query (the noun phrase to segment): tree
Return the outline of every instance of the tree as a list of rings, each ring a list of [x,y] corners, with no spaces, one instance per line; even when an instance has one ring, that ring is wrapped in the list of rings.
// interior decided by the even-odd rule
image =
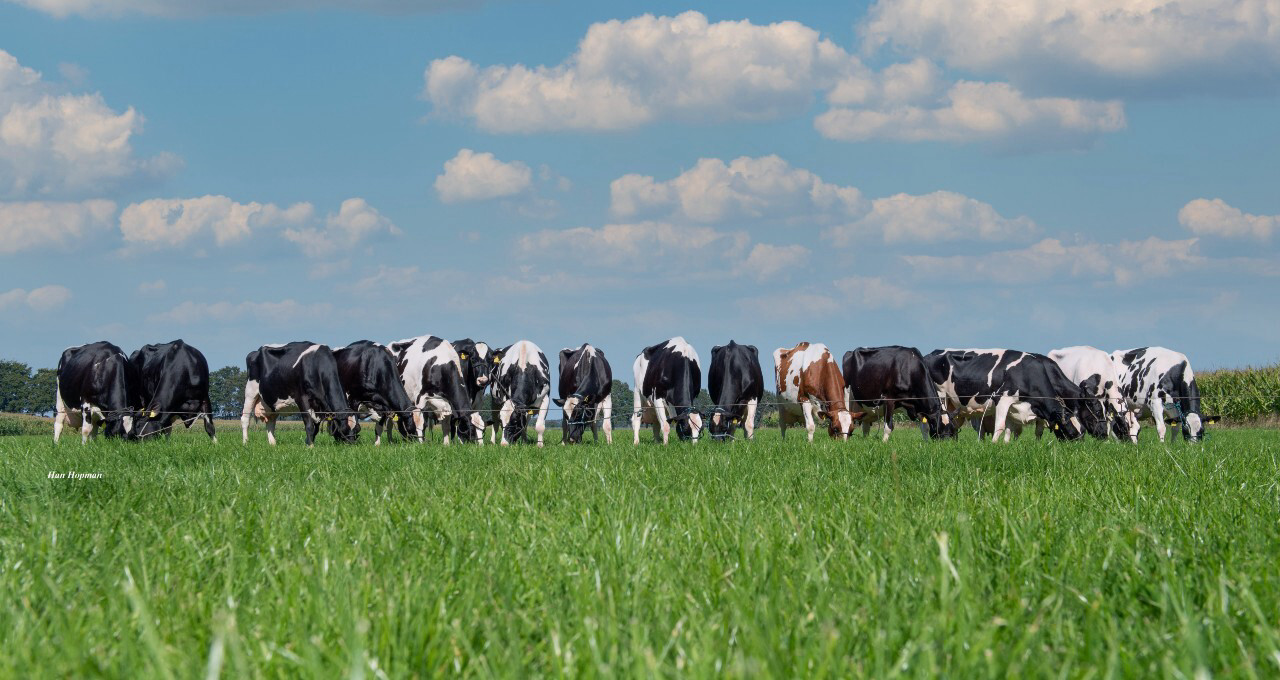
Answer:
[[[611,392],[611,396],[613,408],[613,420],[615,424],[620,423],[628,423],[633,413],[633,394],[631,389],[628,384],[615,378],[612,382]]]
[[[241,414],[243,406],[243,389],[248,377],[247,372],[243,369],[232,366],[227,366],[210,373],[210,400],[214,416],[220,418],[236,418]]]
[[[31,414],[49,414],[55,410],[55,393],[57,389],[57,369],[41,368],[36,371],[34,375],[29,378],[22,403],[22,411]]]
[[[27,364],[15,361],[3,360],[0,364],[0,411],[13,412],[20,412],[26,396],[31,375],[31,369]]]

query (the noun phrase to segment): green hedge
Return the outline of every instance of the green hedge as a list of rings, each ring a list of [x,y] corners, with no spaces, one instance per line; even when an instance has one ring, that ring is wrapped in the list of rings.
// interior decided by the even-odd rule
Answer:
[[[1217,415],[1235,423],[1252,421],[1280,415],[1280,363],[1271,366],[1212,371],[1197,374],[1196,378],[1202,397],[1202,409],[1205,414]]]
[[[10,414],[0,414],[0,436],[46,435],[51,436],[53,431],[53,425],[52,420],[43,418]]]

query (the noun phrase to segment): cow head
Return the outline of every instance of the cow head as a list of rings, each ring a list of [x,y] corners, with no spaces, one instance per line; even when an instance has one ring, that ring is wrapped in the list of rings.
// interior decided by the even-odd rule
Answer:
[[[1111,432],[1119,439],[1123,441],[1126,440],[1137,442],[1133,435],[1136,430],[1137,421],[1132,412],[1127,409],[1121,410],[1113,407],[1109,407],[1111,426]]]
[[[1069,410],[1064,408],[1056,408],[1047,420],[1055,436],[1060,440],[1077,440],[1083,436],[1079,419]]]
[[[847,438],[851,431],[853,426],[853,416],[847,409],[839,408],[833,413],[828,413],[828,432],[831,437],[838,437]]]
[[[926,414],[921,417],[921,425],[925,430],[930,438],[935,440],[946,439],[955,439],[957,435],[954,420],[948,417],[945,412],[940,412],[932,414]]]
[[[1110,425],[1108,421],[1102,401],[1095,398],[1084,398],[1077,401],[1076,414],[1085,432],[1097,439],[1104,440],[1108,438]]]
[[[725,409],[721,407],[717,407],[710,412],[707,418],[707,426],[712,437],[724,441],[732,438],[737,427],[740,423],[740,419],[737,413]]]
[[[139,422],[135,409],[131,408],[126,410],[104,413],[101,426],[103,436],[110,438],[120,438],[130,440],[135,440],[139,438],[138,426]]]
[[[1204,431],[1204,424],[1200,414],[1194,413],[1186,414],[1182,429],[1182,434],[1184,439],[1191,442],[1199,441],[1203,437]]]
[[[153,406],[141,411],[134,420],[134,428],[139,439],[146,439],[165,432],[171,416],[167,414],[163,414],[157,406]]]
[[[697,441],[703,428],[702,414],[693,411],[691,407],[686,407],[678,412],[676,416],[673,420],[673,426],[678,438],[685,441]]]
[[[563,414],[564,430],[563,441],[567,443],[578,443],[582,441],[587,426],[593,424],[597,415],[598,403],[593,402],[591,397],[575,393],[563,400],[559,399],[553,400],[556,405],[563,407]]]
[[[491,382],[494,365],[491,359],[491,354],[487,344],[465,339],[452,343],[458,354],[462,371],[465,386],[469,394],[477,393],[485,388]]]
[[[336,442],[341,443],[353,444],[357,442],[361,427],[358,418],[353,414],[336,414],[326,419],[328,432],[333,436]]]

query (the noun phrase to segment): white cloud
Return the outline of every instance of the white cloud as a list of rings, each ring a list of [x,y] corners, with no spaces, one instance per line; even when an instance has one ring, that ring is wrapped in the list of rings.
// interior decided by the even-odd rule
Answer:
[[[71,290],[61,285],[47,285],[29,291],[19,288],[0,293],[0,311],[24,306],[37,311],[48,311],[55,310],[63,306],[72,296]]]
[[[113,111],[99,94],[60,94],[42,79],[41,74],[20,64],[10,53],[0,49],[0,196],[28,198],[63,196],[99,195],[124,185],[158,178],[169,174],[182,164],[176,156],[164,154],[149,158],[139,158],[133,153],[132,137],[142,131],[143,117],[131,107],[122,112]]]
[[[165,17],[193,17],[215,15],[263,14],[293,10],[313,10],[323,8],[369,11],[387,13],[430,12],[482,4],[481,0],[273,0],[267,3],[260,0],[7,0],[13,3],[41,11],[59,18],[75,15],[91,17],[137,15]]]
[[[892,283],[880,277],[851,276],[835,280],[832,285],[841,294],[840,301],[857,307],[867,309],[876,309],[902,307],[919,301],[919,296],[907,289]]]
[[[211,195],[196,198],[152,199],[127,206],[120,215],[120,228],[126,243],[137,248],[150,248],[212,245],[225,246],[246,240],[256,233],[279,231],[283,238],[298,245],[307,257],[323,257],[352,248],[376,235],[401,233],[399,229],[362,198],[351,198],[343,201],[338,212],[317,221],[313,205],[304,202],[282,207],[269,203],[239,203],[225,196]]]
[[[0,255],[6,255],[44,247],[66,247],[90,236],[95,232],[109,227],[116,210],[115,203],[105,200],[92,200],[81,202],[0,202]]]
[[[167,311],[148,316],[148,321],[188,325],[209,321],[224,323],[248,319],[259,322],[277,324],[325,317],[332,313],[332,305],[327,303],[304,304],[291,299],[279,301],[255,302],[248,301],[236,303],[224,301],[210,303],[190,301],[183,302]]]
[[[544,230],[522,237],[518,244],[518,251],[525,256],[565,255],[583,258],[594,266],[619,265],[634,267],[649,267],[655,260],[682,261],[712,254],[722,257],[740,257],[745,251],[750,239],[745,232],[725,232],[702,226],[680,226],[664,222],[642,222],[626,224],[612,224],[597,228],[582,227],[563,230]]]
[[[1273,232],[1280,228],[1280,215],[1256,215],[1245,213],[1217,198],[1211,200],[1201,198],[1188,202],[1178,213],[1179,222],[1193,233],[1204,236],[1216,236],[1226,238],[1252,238],[1259,241],[1269,240]]]
[[[889,139],[905,141],[984,142],[1006,148],[1078,148],[1092,143],[1100,134],[1119,131],[1127,126],[1123,106],[1119,101],[1096,101],[1052,97],[1028,98],[1008,84],[961,81],[951,86],[938,101],[925,105],[884,105],[868,108],[833,108],[817,117],[815,127],[825,137],[845,141],[863,141],[873,139]]]
[[[849,246],[861,237],[882,238],[885,243],[906,242],[930,242],[974,239],[983,241],[1022,240],[1038,232],[1035,223],[1025,216],[1010,218],[1003,217],[989,204],[949,191],[938,191],[923,195],[900,194],[873,200],[869,213],[855,221],[828,229],[824,235],[839,246]]]
[[[792,167],[776,154],[757,158],[739,157],[727,164],[716,158],[703,158],[691,169],[670,180],[657,182],[653,177],[634,174],[625,175],[611,183],[611,210],[618,217],[631,217],[640,214],[662,213],[689,220],[707,223],[736,218],[787,217],[801,219],[848,218],[866,210],[859,189],[829,184],[807,170]]]
[[[1170,93],[1232,91],[1241,93],[1274,92],[1280,83],[1280,5],[1273,0],[1026,0],[1013,3],[1003,0],[879,0],[870,10],[861,30],[868,51],[889,43],[905,53],[922,54],[942,60],[951,67],[1006,77],[1023,86],[1132,95],[1136,89]]]
[[[163,279],[159,279],[154,281],[144,281],[138,285],[137,290],[140,294],[152,294],[162,292],[166,289],[167,285],[166,281]]]
[[[811,28],[792,20],[759,26],[748,21],[709,22],[700,12],[688,11],[674,17],[643,16],[592,24],[572,57],[557,66],[500,65],[481,68],[457,55],[433,61],[425,72],[424,96],[438,113],[474,119],[479,128],[492,132],[527,132],[570,129],[605,130],[632,128],[662,117],[690,120],[770,119],[804,112],[812,103],[815,90],[827,88],[858,63],[856,59]]]
[[[811,320],[818,316],[824,318],[848,313],[852,310],[870,310],[894,308],[920,303],[920,296],[909,290],[879,277],[852,276],[834,280],[821,287],[809,286],[780,292],[749,296],[739,299],[735,305],[745,313],[755,315],[766,313],[772,320]]]
[[[1197,239],[1171,241],[1152,237],[1142,241],[1110,244],[1087,241],[1068,243],[1052,238],[1046,238],[1026,248],[1001,251],[972,256],[934,256],[912,255],[903,258],[919,275],[952,281],[972,281],[1005,284],[1029,284],[1046,282],[1063,277],[1071,279],[1100,280],[1110,278],[1119,285],[1128,285],[1140,279],[1164,278],[1203,264],[1205,259],[1197,254]]]
[[[782,246],[758,242],[751,250],[744,263],[743,268],[746,273],[761,281],[774,278],[781,274],[783,278],[788,278],[808,260],[811,253],[809,249],[795,244]]]
[[[436,177],[434,186],[441,200],[446,203],[482,200],[511,196],[528,191],[532,182],[532,170],[525,164],[518,161],[504,162],[499,160],[490,152],[477,153],[463,147],[453,159],[444,163],[444,173]]]

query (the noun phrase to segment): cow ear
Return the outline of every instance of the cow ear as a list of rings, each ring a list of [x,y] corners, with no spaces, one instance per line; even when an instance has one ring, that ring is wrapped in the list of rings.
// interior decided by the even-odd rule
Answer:
[[[561,407],[564,405],[565,401],[564,399],[559,399],[553,398],[552,400],[555,405],[559,407]]]

